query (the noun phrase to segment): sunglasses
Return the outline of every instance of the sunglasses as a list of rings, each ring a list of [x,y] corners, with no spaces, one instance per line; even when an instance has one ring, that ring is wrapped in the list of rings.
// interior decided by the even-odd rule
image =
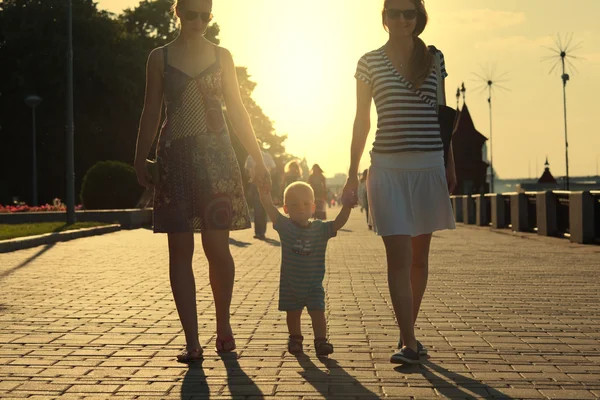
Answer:
[[[208,23],[213,19],[213,14],[209,12],[200,12],[187,10],[183,12],[182,18],[187,21],[193,21],[200,17],[203,22]]]
[[[417,16],[417,10],[412,9],[408,10],[391,9],[391,8],[385,10],[386,15],[389,19],[396,20],[400,18],[400,16],[403,16],[405,20],[409,21],[410,20],[414,20]]]

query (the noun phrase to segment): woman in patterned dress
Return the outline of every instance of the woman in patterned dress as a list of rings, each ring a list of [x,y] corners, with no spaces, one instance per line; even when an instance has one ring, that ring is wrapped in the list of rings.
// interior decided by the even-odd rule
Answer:
[[[212,0],[176,0],[173,9],[181,25],[178,37],[169,44],[153,50],[148,57],[145,101],[139,129],[135,161],[139,184],[154,189],[154,232],[168,234],[170,281],[177,310],[185,333],[186,349],[177,358],[181,363],[201,359],[203,351],[199,342],[195,284],[192,266],[194,247],[194,232],[200,232],[204,251],[208,261],[210,282],[215,302],[217,326],[216,349],[221,352],[230,352],[236,348],[230,323],[230,311],[235,269],[229,246],[229,234],[231,230],[248,229],[251,225],[242,186],[241,176],[223,113],[223,106],[227,107],[227,115],[241,142],[257,162],[255,175],[259,184],[266,188],[270,186],[269,174],[263,163],[249,117],[241,99],[232,56],[226,49],[218,47],[203,37],[212,16]],[[161,128],[156,157],[160,178],[157,185],[153,185],[145,163],[159,125],[163,102],[166,107],[166,118]]]

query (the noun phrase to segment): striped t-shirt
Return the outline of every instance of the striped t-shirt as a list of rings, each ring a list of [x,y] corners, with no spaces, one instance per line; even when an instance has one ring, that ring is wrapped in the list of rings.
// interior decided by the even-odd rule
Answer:
[[[281,265],[281,285],[291,291],[293,295],[302,298],[315,287],[321,286],[325,275],[325,259],[327,243],[330,238],[335,237],[337,233],[334,227],[334,221],[324,222],[320,220],[315,220],[306,227],[299,227],[286,217],[280,214],[273,226],[280,235],[282,256]]]
[[[355,76],[372,88],[372,94],[378,114],[378,123],[373,152],[380,153],[394,153],[412,151],[443,151],[443,145],[440,134],[440,128],[437,115],[437,110],[424,100],[415,92],[415,88],[399,73],[387,56],[383,47],[367,53],[360,58]],[[433,68],[431,73],[419,89],[426,97],[437,103],[437,70]],[[448,76],[445,67],[443,54],[438,51],[440,55],[442,78]]]

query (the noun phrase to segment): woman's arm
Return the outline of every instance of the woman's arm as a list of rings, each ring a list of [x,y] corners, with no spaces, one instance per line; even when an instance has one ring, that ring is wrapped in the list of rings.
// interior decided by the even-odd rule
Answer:
[[[360,162],[366,142],[367,137],[370,130],[370,116],[372,97],[372,90],[370,86],[361,80],[357,78],[357,105],[355,118],[353,128],[353,133],[351,149],[351,161],[348,182],[344,190],[352,190],[356,192],[358,188],[358,170]]]
[[[151,186],[149,177],[145,169],[145,162],[157,132],[160,121],[163,102],[163,58],[162,49],[154,49],[149,55],[146,67],[146,85],[144,106],[140,120],[134,163],[140,184],[147,187]]]
[[[262,174],[267,171],[258,145],[256,139],[250,119],[241,97],[234,62],[230,52],[224,48],[219,48],[221,59],[223,74],[223,93],[228,117],[235,132],[246,150],[256,163],[255,171],[257,177],[263,178]]]

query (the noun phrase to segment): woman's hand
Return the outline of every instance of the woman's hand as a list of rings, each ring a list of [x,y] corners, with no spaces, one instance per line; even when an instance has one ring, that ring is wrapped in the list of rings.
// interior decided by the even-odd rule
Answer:
[[[266,192],[270,193],[272,184],[270,174],[268,170],[263,163],[258,163],[255,167],[254,173],[254,177],[253,181],[257,186],[260,192]]]
[[[448,187],[449,194],[452,194],[455,189],[457,185],[457,179],[455,169],[453,165],[446,167],[446,176]]]
[[[146,188],[152,189],[154,186],[152,182],[152,178],[145,165],[145,160],[142,162],[136,162],[135,167],[136,174],[138,181],[140,185]]]
[[[343,204],[352,207],[356,206],[358,203],[358,178],[357,174],[351,174],[346,183],[343,189],[342,195],[342,199]]]

